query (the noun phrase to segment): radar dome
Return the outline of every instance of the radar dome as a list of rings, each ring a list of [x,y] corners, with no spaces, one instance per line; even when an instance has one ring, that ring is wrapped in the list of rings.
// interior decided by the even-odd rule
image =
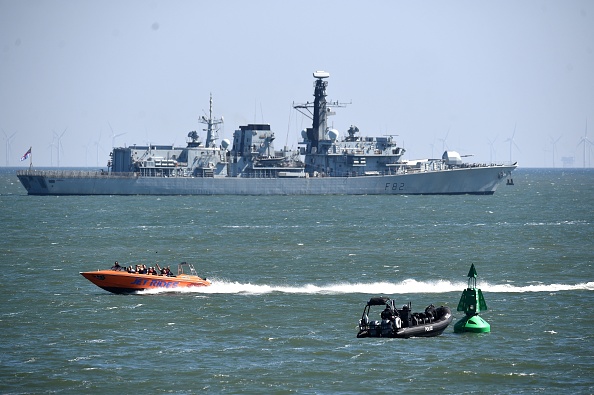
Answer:
[[[330,140],[334,141],[338,138],[339,134],[338,130],[334,129],[329,129],[328,132],[328,136]]]

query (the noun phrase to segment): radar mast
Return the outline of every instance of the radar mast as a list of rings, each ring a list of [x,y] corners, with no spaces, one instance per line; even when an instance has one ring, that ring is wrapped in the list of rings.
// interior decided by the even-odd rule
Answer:
[[[218,133],[219,129],[217,125],[224,123],[223,117],[218,119],[213,117],[212,104],[213,104],[212,93],[210,94],[209,113],[207,119],[204,115],[199,118],[199,122],[207,125],[207,128],[202,130],[207,131],[205,147],[210,148],[215,148],[216,146],[215,142],[218,138]]]
[[[337,101],[328,103],[326,100],[326,88],[328,83],[325,79],[329,78],[330,74],[324,71],[317,71],[313,73],[315,79],[314,86],[314,103],[308,102],[304,104],[297,104],[292,106],[297,110],[304,115],[312,119],[312,127],[306,129],[308,143],[308,149],[309,153],[319,152],[321,147],[320,142],[327,140],[326,133],[328,128],[327,115],[333,115],[329,106],[334,107],[345,107],[347,103],[340,103]]]

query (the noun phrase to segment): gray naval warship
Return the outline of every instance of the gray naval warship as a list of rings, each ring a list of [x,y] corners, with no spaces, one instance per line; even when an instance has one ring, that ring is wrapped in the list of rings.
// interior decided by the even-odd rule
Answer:
[[[475,164],[463,162],[461,155],[454,151],[445,151],[440,159],[403,160],[405,149],[398,146],[393,136],[371,137],[361,136],[356,126],[351,126],[343,138],[337,130],[328,127],[328,118],[336,107],[344,107],[345,103],[327,102],[326,95],[329,73],[317,70],[313,75],[315,80],[314,101],[294,105],[295,109],[313,120],[312,127],[302,130],[298,150],[274,149],[275,135],[269,124],[247,124],[234,131],[233,140],[223,139],[218,143],[219,125],[224,121],[213,117],[211,95],[208,118],[203,115],[199,121],[206,126],[206,137],[203,142],[196,131],[188,133],[185,147],[162,145],[133,146],[113,148],[106,171],[84,171],[18,170],[17,176],[30,195],[318,195],[329,194],[362,195],[395,194],[493,194],[502,180],[510,177],[517,164]]]

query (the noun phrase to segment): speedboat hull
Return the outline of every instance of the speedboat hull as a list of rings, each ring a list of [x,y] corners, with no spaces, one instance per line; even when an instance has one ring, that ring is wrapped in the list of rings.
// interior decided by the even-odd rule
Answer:
[[[444,313],[440,318],[432,322],[428,322],[405,328],[397,329],[392,337],[398,338],[421,337],[431,337],[440,335],[449,326],[453,319],[453,317],[449,308],[444,306]]]
[[[98,271],[81,272],[80,274],[92,283],[105,290],[117,294],[128,294],[150,289],[154,289],[175,291],[184,288],[208,286],[212,284],[207,280],[195,275],[183,274],[171,277],[158,275],[140,274],[109,270],[96,270]]]

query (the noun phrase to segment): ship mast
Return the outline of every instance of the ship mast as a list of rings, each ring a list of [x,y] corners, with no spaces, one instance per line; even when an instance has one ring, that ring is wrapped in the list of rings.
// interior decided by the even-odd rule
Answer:
[[[323,72],[315,72],[314,76],[316,79],[315,84],[314,97],[313,118],[312,131],[311,136],[307,135],[316,147],[319,141],[324,140],[327,127],[327,113],[326,88],[329,83],[323,79],[329,78],[329,73]]]
[[[215,148],[216,146],[215,142],[218,138],[218,134],[219,128],[216,126],[224,122],[223,116],[219,119],[213,118],[212,113],[212,103],[213,105],[212,92],[210,95],[209,114],[208,118],[202,115],[199,119],[199,122],[207,125],[207,128],[202,130],[207,131],[205,147],[210,148]]]
[[[307,139],[307,153],[310,154],[322,153],[324,142],[328,140],[326,135],[328,127],[327,117],[334,114],[330,109],[329,105],[333,107],[345,107],[347,103],[340,103],[337,101],[328,103],[326,100],[326,88],[328,83],[325,79],[329,78],[329,73],[324,71],[317,71],[313,73],[315,79],[314,102],[308,102],[304,104],[297,104],[293,106],[296,110],[312,119],[312,127],[306,129]]]

